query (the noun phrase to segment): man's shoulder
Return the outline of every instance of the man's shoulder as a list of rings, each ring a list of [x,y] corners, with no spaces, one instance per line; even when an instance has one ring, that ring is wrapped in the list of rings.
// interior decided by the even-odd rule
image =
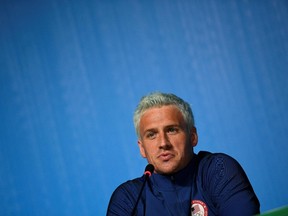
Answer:
[[[132,212],[133,206],[136,200],[140,190],[143,183],[143,177],[139,177],[131,180],[129,180],[119,185],[114,191],[110,199],[109,206],[108,205],[107,215],[116,215],[115,213],[115,212],[119,213],[117,215],[128,215],[131,210]]]
[[[199,162],[202,166],[204,165],[219,164],[226,162],[230,163],[234,163],[238,164],[237,160],[235,159],[231,156],[227,154],[223,153],[213,153],[205,151],[201,151],[197,154],[198,160],[199,158]]]
[[[140,190],[141,186],[142,185],[144,180],[143,177],[137,177],[139,178],[132,179],[120,184],[115,190],[113,194],[115,196],[122,194],[129,194],[133,196],[133,194],[138,194],[136,193]]]
[[[197,182],[205,192],[209,191],[210,197],[218,195],[222,191],[227,191],[222,188],[228,188],[225,186],[230,185],[228,186],[235,184],[239,181],[246,181],[246,176],[242,168],[238,162],[232,157],[224,153],[210,153],[199,159],[197,175]]]
[[[205,199],[215,204],[215,208],[220,210],[219,214],[220,216],[222,211],[227,213],[224,215],[234,215],[239,213],[239,203],[243,203],[242,206],[246,205],[245,211],[242,215],[253,215],[259,212],[259,202],[255,194],[247,176],[244,170],[241,166],[236,159],[224,153],[211,153],[206,155],[200,160],[198,170],[197,177],[197,181],[200,188]]]
[[[206,175],[208,174],[213,175],[218,175],[219,177],[228,172],[236,172],[240,170],[242,171],[242,168],[238,161],[228,154],[222,153],[198,152],[199,164],[199,172],[201,172]]]

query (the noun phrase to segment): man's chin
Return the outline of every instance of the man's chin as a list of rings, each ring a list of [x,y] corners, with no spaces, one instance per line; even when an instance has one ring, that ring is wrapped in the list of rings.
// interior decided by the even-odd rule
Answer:
[[[156,172],[156,173],[164,175],[171,175],[177,172],[177,167],[169,165],[167,166],[168,165],[164,166],[157,167]]]

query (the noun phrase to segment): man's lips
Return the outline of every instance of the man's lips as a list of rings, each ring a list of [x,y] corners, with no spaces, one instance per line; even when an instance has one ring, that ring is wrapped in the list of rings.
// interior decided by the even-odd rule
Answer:
[[[162,153],[158,155],[158,158],[164,161],[167,161],[174,157],[175,156],[171,153]]]

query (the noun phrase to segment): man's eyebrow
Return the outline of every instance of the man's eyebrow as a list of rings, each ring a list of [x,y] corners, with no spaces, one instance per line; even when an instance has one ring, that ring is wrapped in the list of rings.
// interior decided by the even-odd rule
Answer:
[[[148,132],[154,132],[158,130],[155,128],[149,128],[145,130],[144,133],[144,134]]]
[[[181,125],[179,124],[170,124],[172,125],[168,125],[163,128],[176,127],[181,127]]]

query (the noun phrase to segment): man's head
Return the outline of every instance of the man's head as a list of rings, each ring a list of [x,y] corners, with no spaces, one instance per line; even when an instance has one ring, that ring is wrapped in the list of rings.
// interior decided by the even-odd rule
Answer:
[[[141,155],[148,160],[148,162],[154,165],[156,173],[169,174],[177,172],[185,167],[191,159],[193,155],[193,147],[197,145],[198,139],[196,129],[194,126],[194,120],[192,111],[190,105],[180,98],[172,94],[156,93],[152,93],[142,98],[134,114],[134,123],[138,139],[138,143]]]

